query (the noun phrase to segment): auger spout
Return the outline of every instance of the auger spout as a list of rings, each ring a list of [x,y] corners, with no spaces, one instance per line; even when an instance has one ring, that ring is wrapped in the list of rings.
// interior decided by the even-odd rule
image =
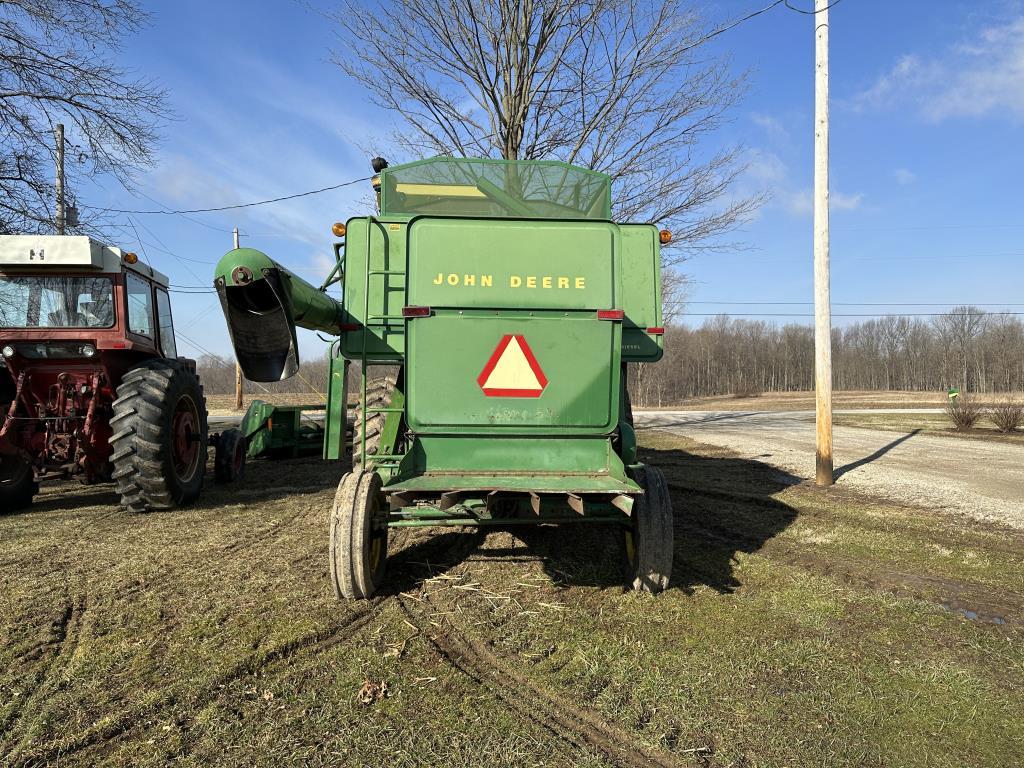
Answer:
[[[246,378],[254,381],[267,382],[283,380],[295,374],[300,367],[295,330],[296,326],[337,335],[340,331],[343,311],[340,303],[282,266],[260,251],[249,248],[233,249],[223,256],[216,267],[214,284],[220,299],[237,359]]]

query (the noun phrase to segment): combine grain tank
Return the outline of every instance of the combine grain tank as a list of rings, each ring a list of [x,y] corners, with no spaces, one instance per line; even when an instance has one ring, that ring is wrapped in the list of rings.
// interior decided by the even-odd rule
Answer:
[[[391,168],[375,160],[380,213],[334,225],[336,265],[319,288],[308,284],[258,250],[234,249],[218,263],[215,279],[240,365],[248,379],[271,382],[294,374],[299,364],[295,326],[334,335],[323,456],[341,460],[346,452],[346,368],[355,361],[362,371],[352,449],[353,468],[341,481],[330,517],[330,571],[337,594],[347,598],[370,598],[383,582],[389,529],[408,526],[580,524],[612,524],[622,529],[628,585],[655,593],[667,587],[672,564],[672,513],[662,472],[638,462],[625,378],[625,363],[658,361],[662,355],[659,249],[665,234],[650,224],[622,224],[611,221],[609,177],[562,163],[437,158]],[[398,371],[393,380],[373,375],[382,365]]]

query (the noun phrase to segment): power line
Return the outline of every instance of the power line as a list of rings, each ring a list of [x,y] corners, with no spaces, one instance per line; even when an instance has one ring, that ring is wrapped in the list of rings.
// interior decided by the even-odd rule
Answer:
[[[369,180],[373,177],[363,177],[357,179],[321,188],[274,198],[224,206],[177,210],[139,210],[104,208],[96,208],[95,210],[112,213],[129,214],[172,215],[184,216],[188,214],[219,212],[270,204],[305,197],[335,190]]]
[[[810,11],[798,8],[791,4],[790,0],[783,0],[786,7],[790,10],[801,14],[813,16],[823,12],[839,4],[843,0],[835,0],[822,8]]]

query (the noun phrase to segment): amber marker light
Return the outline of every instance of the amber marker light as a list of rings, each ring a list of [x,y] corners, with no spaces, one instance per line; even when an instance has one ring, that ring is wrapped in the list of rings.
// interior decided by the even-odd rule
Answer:
[[[128,252],[124,254],[123,259],[126,263],[131,264],[136,264],[138,261],[138,256],[133,252]]]
[[[346,233],[346,225],[340,222],[337,222],[332,225],[331,232],[337,237],[344,237]]]
[[[664,229],[659,232],[659,240],[662,245],[665,245],[670,243],[672,239],[672,234],[670,230]]]

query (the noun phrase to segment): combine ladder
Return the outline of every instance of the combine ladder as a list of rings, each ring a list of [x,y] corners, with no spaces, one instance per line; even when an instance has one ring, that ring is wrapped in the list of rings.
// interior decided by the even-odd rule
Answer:
[[[366,468],[370,462],[396,468],[405,455],[392,453],[376,454],[370,459],[366,453],[367,420],[369,414],[383,413],[386,421],[388,414],[402,412],[405,408],[389,406],[369,408],[367,400],[368,366],[375,366],[394,365],[394,361],[384,360],[371,360],[368,356],[367,345],[370,328],[393,328],[403,326],[406,321],[403,315],[370,314],[369,292],[371,277],[381,276],[386,287],[390,278],[399,276],[405,281],[408,272],[404,269],[371,269],[371,227],[383,225],[375,216],[369,216],[366,243],[365,268],[363,291],[363,309],[364,327],[360,357],[360,420],[359,428],[361,467]],[[387,290],[383,290],[382,310],[386,309]]]

